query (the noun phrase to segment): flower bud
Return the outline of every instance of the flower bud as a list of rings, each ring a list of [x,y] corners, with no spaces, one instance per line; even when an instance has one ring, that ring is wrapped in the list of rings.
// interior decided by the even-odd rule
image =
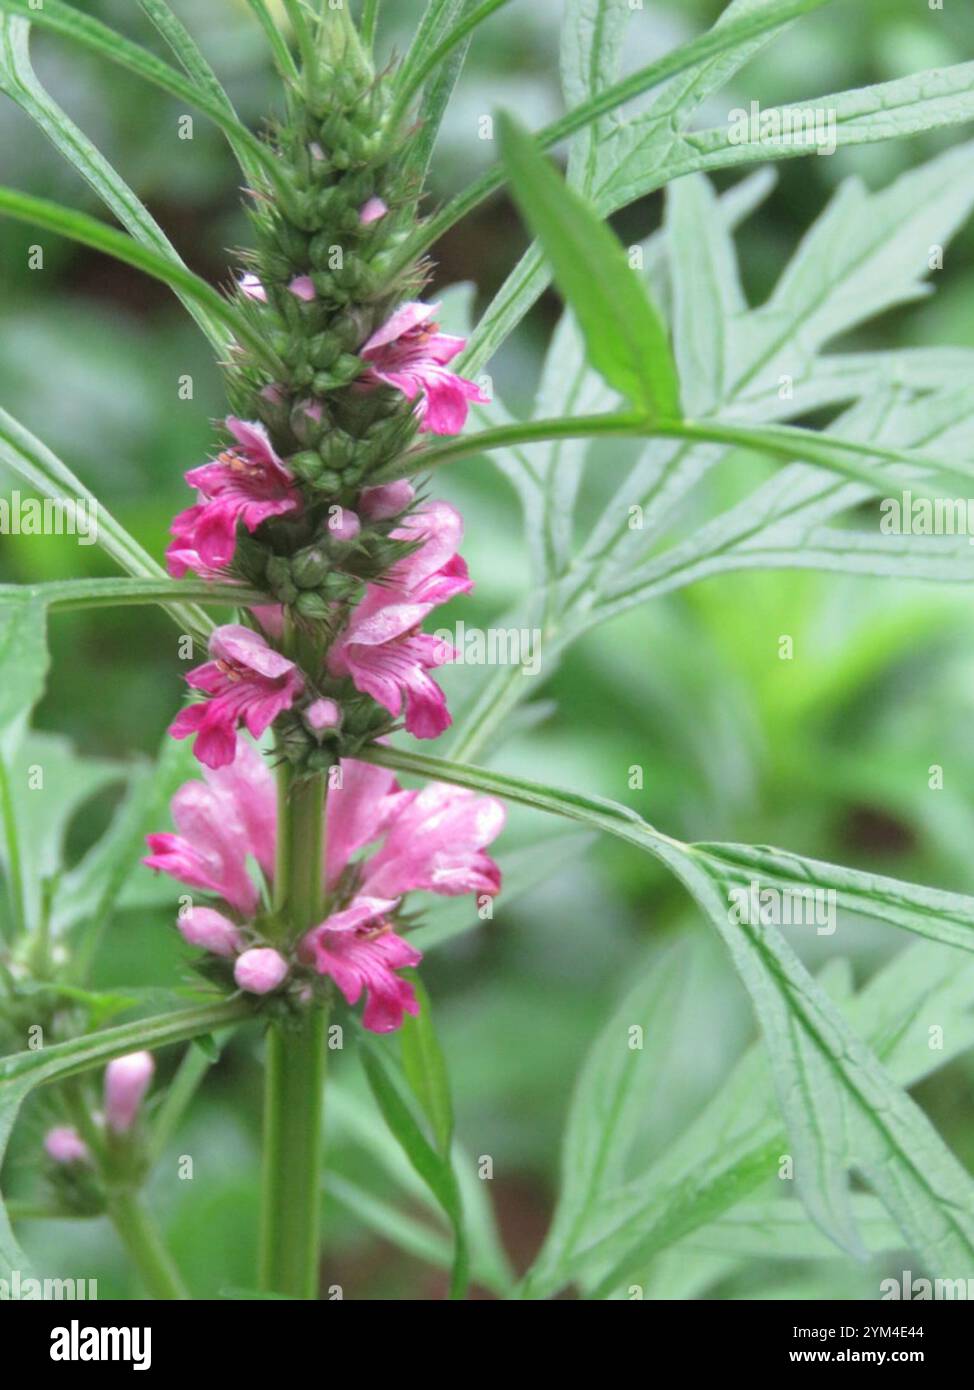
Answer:
[[[314,620],[323,620],[331,617],[331,609],[328,600],[314,591],[306,590],[298,593],[293,605],[298,613],[306,618]]]
[[[325,549],[320,546],[313,545],[298,551],[291,560],[290,573],[294,583],[301,589],[315,589],[322,583],[331,568],[331,562]]]
[[[122,1134],[130,1130],[134,1122],[144,1095],[151,1082],[155,1067],[151,1053],[142,1051],[121,1057],[111,1062],[106,1069],[104,1088],[104,1106],[106,1123],[109,1129],[118,1134]]]
[[[44,1138],[44,1148],[49,1158],[59,1165],[69,1165],[88,1161],[90,1155],[87,1146],[73,1127],[67,1126],[60,1126],[50,1129]]]
[[[373,196],[366,201],[359,211],[359,220],[362,225],[369,225],[386,215],[388,208],[385,202],[377,196]]]
[[[340,728],[342,721],[341,707],[336,701],[330,698],[323,697],[313,702],[304,712],[304,720],[308,728],[314,733],[319,735]]]
[[[341,542],[353,541],[359,534],[361,530],[361,525],[358,515],[353,511],[347,508],[337,508],[329,518],[328,529],[330,539]]]
[[[238,287],[245,296],[260,303],[267,304],[267,295],[262,283],[256,274],[248,272],[242,276],[238,282]]]
[[[241,990],[259,995],[264,995],[276,989],[283,983],[289,972],[288,962],[278,951],[268,947],[256,947],[243,952],[237,959],[234,969],[234,979]]]
[[[188,944],[199,947],[221,957],[231,958],[241,950],[243,942],[239,929],[231,920],[216,910],[205,907],[191,907],[178,918],[177,925],[182,936]]]
[[[314,482],[322,470],[323,464],[320,456],[316,451],[307,450],[291,456],[288,460],[288,465],[295,476],[304,482]]]
[[[309,275],[295,276],[290,282],[288,287],[291,294],[305,302],[309,302],[316,298],[316,289]]]
[[[398,515],[407,509],[415,497],[415,490],[405,478],[389,483],[366,488],[360,494],[359,507],[362,514],[370,520],[382,520]]]

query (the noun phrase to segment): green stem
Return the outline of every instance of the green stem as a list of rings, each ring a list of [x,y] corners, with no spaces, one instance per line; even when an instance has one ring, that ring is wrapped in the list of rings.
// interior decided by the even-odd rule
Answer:
[[[265,1078],[264,1155],[259,1280],[261,1290],[304,1300],[316,1298],[318,1283],[318,1249],[323,1100],[325,1072],[327,1011],[318,1007],[307,1014],[299,1026],[272,1024],[267,1034]]]
[[[407,455],[407,461],[380,475],[384,479],[430,469],[472,455],[510,446],[563,438],[614,437],[671,438],[697,443],[715,443],[754,451],[784,462],[802,461],[819,465],[876,489],[888,487],[888,477],[870,465],[873,460],[916,468],[965,480],[974,476],[974,468],[969,464],[837,437],[821,431],[786,425],[746,426],[714,420],[697,421],[656,418],[633,412],[613,412],[593,415],[544,419],[528,423],[515,422],[467,435]],[[936,497],[937,491],[923,479],[912,478],[909,485],[919,494]]]
[[[264,1148],[259,1270],[260,1289],[298,1299],[314,1299],[318,1285],[320,1181],[327,1011],[315,1006],[298,1022],[274,1022],[268,1029],[265,1068]],[[275,880],[275,908],[289,946],[320,921],[324,912],[322,875],[326,784],[323,776],[299,777],[283,765],[279,775],[278,852]]]
[[[132,1261],[152,1297],[159,1300],[185,1300],[190,1296],[162,1239],[154,1220],[137,1192],[123,1191],[109,1198],[108,1213]]]

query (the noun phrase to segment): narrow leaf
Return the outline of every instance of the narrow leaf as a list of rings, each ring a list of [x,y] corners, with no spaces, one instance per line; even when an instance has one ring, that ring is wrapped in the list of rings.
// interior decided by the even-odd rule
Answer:
[[[634,404],[643,407],[654,418],[677,418],[680,412],[677,381],[665,327],[644,283],[629,267],[623,248],[593,210],[572,190],[565,185],[522,128],[507,115],[499,117],[500,146],[516,200],[551,261],[556,282],[577,316],[592,363],[610,384]]]

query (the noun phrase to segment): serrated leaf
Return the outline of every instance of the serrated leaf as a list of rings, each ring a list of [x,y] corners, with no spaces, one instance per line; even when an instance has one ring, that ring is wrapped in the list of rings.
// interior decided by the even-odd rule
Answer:
[[[853,1166],[862,1173],[896,1221],[912,1248],[932,1267],[974,1272],[974,1181],[947,1148],[923,1112],[893,1080],[772,925],[735,922],[711,863],[699,852],[657,832],[629,808],[610,801],[440,759],[388,749],[372,749],[368,759],[388,767],[487,792],[600,828],[655,856],[685,885],[725,943],[751,999],[763,1032],[780,1105],[788,1123],[798,1186],[811,1215],[840,1246],[855,1252],[860,1248],[849,1206],[848,1173]],[[604,1287],[620,1282],[615,1270]]]

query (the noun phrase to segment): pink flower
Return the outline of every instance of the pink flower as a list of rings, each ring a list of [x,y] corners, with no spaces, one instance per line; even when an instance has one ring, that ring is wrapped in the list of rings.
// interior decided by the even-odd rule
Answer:
[[[278,457],[263,426],[227,416],[226,424],[238,445],[220,453],[216,460],[186,472],[186,481],[198,490],[196,504],[178,514],[170,527],[174,539],[167,551],[167,566],[172,577],[181,578],[189,568],[208,577],[227,566],[234,556],[238,522],[252,533],[264,520],[299,509],[300,501],[290,472]]]
[[[260,303],[267,303],[267,295],[262,283],[256,274],[249,272],[242,275],[238,283],[238,287],[244,295]]]
[[[405,705],[405,728],[418,738],[436,738],[451,722],[443,692],[427,672],[452,659],[453,649],[440,640],[419,631],[420,625],[433,608],[472,587],[464,560],[456,553],[462,536],[462,517],[453,507],[438,501],[421,508],[390,534],[397,539],[422,540],[422,545],[391,569],[381,584],[371,583],[330,652],[328,662],[331,675],[351,677],[357,689],[370,695],[393,715],[399,717]]]
[[[350,1005],[356,1004],[364,989],[368,993],[362,1023],[370,1031],[387,1032],[401,1027],[405,1012],[414,1016],[419,1013],[419,1005],[412,985],[394,972],[419,964],[422,955],[393,931],[382,915],[396,906],[394,901],[357,897],[348,909],[333,914],[304,938],[301,948],[302,955],[312,958],[317,971],[332,978]]]
[[[404,895],[417,889],[450,895],[471,892],[493,894],[500,890],[500,871],[484,850],[504,826],[504,809],[500,802],[441,784],[431,784],[420,792],[402,790],[390,770],[353,760],[342,760],[340,783],[329,791],[326,816],[324,888],[330,895],[352,892],[302,940],[301,959],[332,976],[350,1004],[368,990],[365,1025],[380,1031],[399,1026],[404,1011],[415,1012],[413,989],[394,972],[419,962],[419,953],[393,931],[390,921]],[[204,774],[207,783],[191,782],[180,789],[173,801],[173,814],[180,834],[149,836],[152,853],[144,862],[196,887],[208,887],[241,913],[254,914],[259,894],[245,868],[249,857],[256,859],[270,882],[274,865],[276,805],[274,782],[269,768],[246,740],[239,739],[237,756],[227,768]],[[376,845],[370,856],[361,852]]]
[[[417,410],[421,429],[438,434],[453,434],[462,430],[467,417],[469,400],[487,404],[488,399],[476,384],[449,371],[445,367],[464,347],[465,339],[440,333],[433,317],[439,306],[412,302],[404,305],[370,337],[359,351],[359,356],[371,365],[359,380],[362,385],[386,384],[400,390],[410,402],[422,394]]]
[[[151,1082],[155,1067],[154,1060],[150,1052],[142,1051],[115,1059],[106,1068],[104,1088],[105,1121],[109,1129],[118,1134],[126,1133],[133,1125],[144,1095]]]
[[[180,933],[188,944],[199,947],[221,957],[232,958],[242,949],[243,939],[237,926],[222,914],[210,908],[193,906],[179,916],[177,923]]]
[[[244,952],[237,958],[234,968],[234,978],[239,988],[250,993],[261,995],[274,991],[283,983],[289,972],[288,961],[275,949],[267,947],[255,947]]]
[[[89,1157],[89,1150],[75,1128],[68,1126],[59,1126],[48,1131],[44,1139],[44,1148],[48,1156],[57,1164],[64,1165],[86,1162]]]
[[[229,624],[214,630],[209,643],[211,661],[189,672],[185,678],[190,686],[207,694],[209,699],[185,707],[170,726],[169,733],[178,740],[195,733],[194,754],[200,762],[213,769],[232,763],[236,748],[235,728],[242,722],[257,739],[281,712],[291,706],[303,689],[303,677],[295,664],[269,646],[261,635],[241,625]]]
[[[204,782],[193,780],[180,787],[169,804],[177,833],[156,833],[146,837],[151,853],[143,861],[148,867],[161,871],[192,887],[216,894],[240,913],[252,916],[259,903],[259,892],[247,869],[247,858],[251,855],[269,880],[275,863],[276,807],[273,779],[262,757],[249,741],[238,738],[234,760],[218,770],[204,769]]]
[[[307,275],[293,277],[288,286],[290,292],[299,299],[305,302],[309,302],[315,299],[317,293],[311,277]]]
[[[362,225],[369,225],[385,216],[388,211],[388,206],[380,197],[372,196],[364,203],[359,212],[359,220]]]
[[[397,896],[418,889],[452,896],[470,893],[495,895],[500,889],[500,872],[495,862],[484,852],[484,846],[494,841],[505,823],[505,810],[501,802],[444,784],[431,783],[415,795],[392,822],[381,849],[366,862],[361,891],[378,897]]]
[[[282,605],[278,604],[253,605],[249,611],[258,621],[265,634],[277,640],[282,639],[284,632],[284,610]]]

